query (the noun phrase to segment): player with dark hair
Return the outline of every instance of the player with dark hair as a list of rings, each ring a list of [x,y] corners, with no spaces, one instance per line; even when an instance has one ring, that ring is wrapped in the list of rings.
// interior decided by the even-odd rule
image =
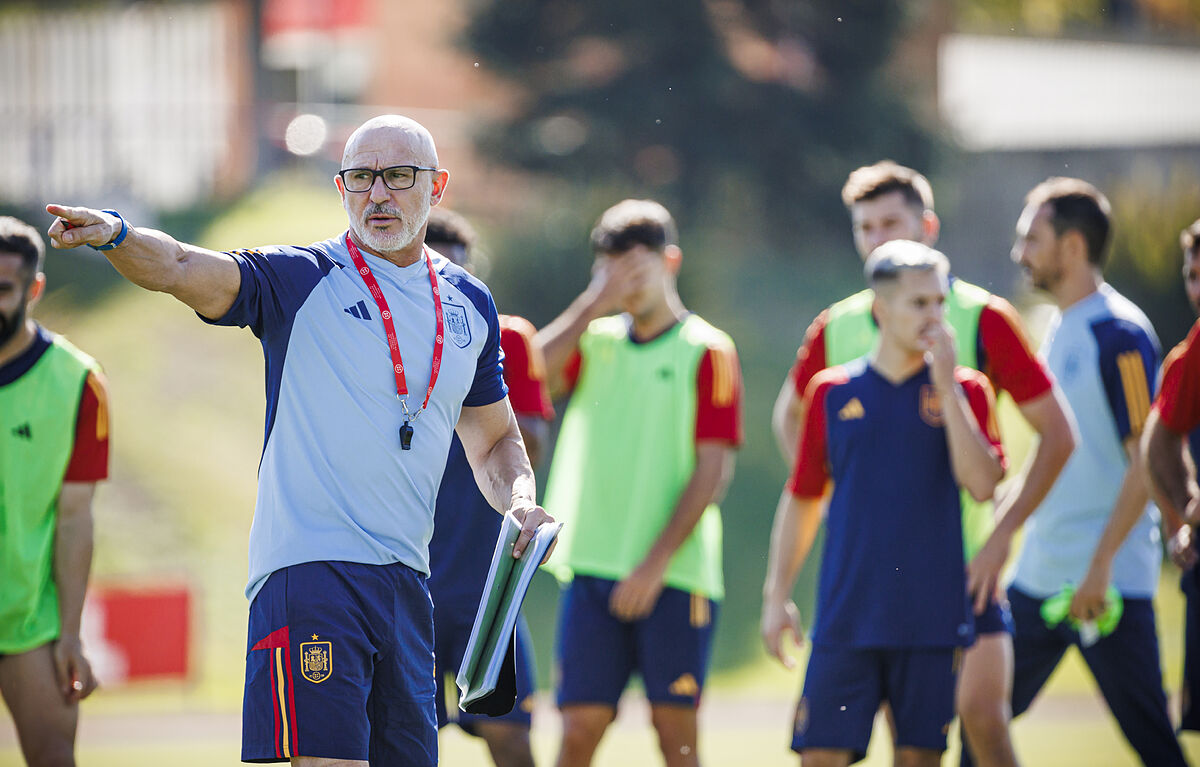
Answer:
[[[946,734],[955,713],[955,692],[962,651],[974,641],[975,623],[966,584],[960,487],[977,500],[990,498],[1005,469],[994,421],[992,393],[985,375],[957,365],[953,331],[945,320],[949,264],[943,255],[920,243],[896,240],[876,248],[865,265],[879,337],[870,355],[818,373],[807,387],[800,454],[778,506],[771,541],[762,612],[762,635],[769,652],[786,665],[793,663],[780,644],[785,631],[801,641],[800,615],[790,596],[797,575],[813,544],[831,480],[810,658],[791,742],[806,767],[844,766],[864,757],[877,710],[887,700],[895,722],[896,764],[937,765],[946,746]]]
[[[12,217],[0,217],[0,441],[0,569],[0,693],[12,716],[24,758],[31,767],[73,765],[79,702],[94,690],[97,683],[80,642],[80,623],[92,556],[93,538],[92,502],[96,483],[108,477],[108,418],[105,382],[96,362],[60,336],[45,330],[30,315],[47,283],[41,269],[45,245],[36,229]]]
[[[1143,312],[1104,281],[1102,269],[1110,236],[1110,202],[1093,185],[1075,178],[1051,178],[1031,189],[1019,219],[1012,257],[1027,273],[1033,286],[1050,294],[1059,311],[1051,323],[1042,350],[1077,419],[1082,449],[1075,452],[1026,526],[1024,541],[1008,591],[1014,622],[1013,714],[1018,715],[1028,708],[1069,647],[1077,646],[1126,738],[1145,764],[1162,767],[1186,764],[1173,731],[1163,691],[1153,601],[1160,574],[1161,550],[1158,511],[1149,503],[1138,443],[1150,406],[1160,354],[1157,336]],[[1068,620],[1056,621],[1042,608],[1066,586],[1072,587]],[[1096,624],[1116,609],[1109,586],[1119,592],[1124,609],[1114,630],[1104,635]]]
[[[1196,567],[1198,543],[1194,526],[1200,519],[1200,495],[1197,491],[1195,468],[1200,456],[1200,341],[1200,323],[1195,323],[1185,340],[1174,347],[1164,360],[1159,392],[1146,422],[1141,443],[1141,451],[1153,497],[1162,513],[1170,555],[1182,570],[1181,587],[1186,599],[1185,620],[1185,649],[1182,688],[1181,730],[1200,731],[1200,568]],[[1200,315],[1200,219],[1181,232],[1180,242],[1183,252],[1183,279],[1186,296],[1194,312]]]
[[[649,200],[625,200],[604,212],[592,233],[593,277],[587,289],[536,337],[548,363],[552,390],[571,391],[552,462],[544,503],[565,521],[554,570],[568,585],[560,610],[556,654],[560,671],[558,701],[563,717],[563,740],[557,763],[561,767],[586,766],[615,714],[619,698],[633,672],[641,675],[664,760],[668,767],[697,766],[697,711],[706,673],[717,605],[723,596],[720,501],[733,470],[735,451],[741,441],[741,374],[731,338],[683,307],[675,284],[682,259],[674,221],[664,206]]]
[[[437,499],[434,533],[430,541],[430,594],[433,600],[438,728],[453,722],[468,733],[484,738],[496,767],[533,767],[529,735],[534,688],[533,652],[528,630],[523,619],[518,623],[515,660],[517,704],[510,713],[496,718],[459,712],[449,693],[456,689],[454,679],[461,665],[489,568],[492,552],[500,530],[501,519],[478,489],[460,440],[454,437]],[[504,359],[504,382],[531,464],[538,465],[547,438],[548,422],[554,416],[545,382],[545,365],[532,341],[536,330],[522,317],[499,314],[500,344]],[[431,210],[424,243],[466,270],[470,270],[477,235],[467,220],[455,212],[438,207]]]
[[[976,642],[966,653],[957,697],[967,747],[976,751],[986,767],[1010,767],[1016,763],[1008,731],[1012,668],[1011,627],[1003,599],[991,602],[1015,532],[1050,487],[1074,447],[1069,411],[1044,365],[1033,352],[1016,311],[1006,300],[952,276],[946,299],[946,320],[955,332],[958,364],[985,372],[996,391],[1007,391],[1039,437],[1026,465],[995,511],[994,524],[992,503],[977,503],[964,495],[964,543],[971,570],[969,585],[976,598]],[[917,171],[886,160],[852,171],[841,194],[850,214],[856,247],[863,260],[878,246],[893,240],[912,240],[933,247],[941,230],[929,181]],[[869,353],[877,336],[872,292],[869,288],[830,306],[813,321],[775,405],[773,425],[782,454],[793,464],[799,446],[803,396],[811,379],[825,367],[845,363]]]
[[[247,761],[288,761],[303,767],[362,764],[434,765],[437,761],[432,607],[426,583],[435,501],[453,435],[458,434],[484,496],[523,525],[513,553],[519,557],[548,515],[536,502],[536,484],[502,380],[498,315],[484,283],[423,246],[427,217],[444,194],[450,174],[439,166],[433,138],[423,126],[403,116],[387,115],[371,118],[349,136],[334,183],[348,218],[347,232],[316,244],[219,253],[179,242],[165,233],[131,226],[115,211],[50,205],[52,242],[57,248],[88,244],[102,251],[124,277],[143,288],[170,293],[212,324],[249,327],[262,342],[266,366],[266,422],[255,512],[250,534],[249,619],[241,758]]]

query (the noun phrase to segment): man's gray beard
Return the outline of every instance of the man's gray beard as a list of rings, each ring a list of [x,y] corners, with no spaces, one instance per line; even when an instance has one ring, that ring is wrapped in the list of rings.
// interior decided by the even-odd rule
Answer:
[[[413,243],[428,217],[429,207],[427,206],[414,217],[399,217],[400,230],[396,232],[382,232],[375,229],[365,222],[361,222],[361,227],[358,233],[365,245],[377,253],[395,252],[407,247]],[[371,214],[365,212],[364,217]]]

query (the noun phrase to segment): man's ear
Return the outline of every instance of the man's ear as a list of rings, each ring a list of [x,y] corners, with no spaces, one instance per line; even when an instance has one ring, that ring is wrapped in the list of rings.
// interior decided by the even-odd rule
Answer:
[[[346,192],[343,183],[343,181],[340,175],[335,174],[334,179],[335,185],[338,190],[340,197],[344,204]]]
[[[676,245],[666,245],[663,251],[663,258],[666,269],[669,274],[676,275],[681,267],[682,261],[682,250]]]
[[[44,292],[46,284],[46,278],[44,273],[38,272],[35,276],[29,290],[29,294],[27,300],[27,305],[31,307],[41,298]]]
[[[923,243],[931,247],[935,245],[940,235],[940,220],[934,211],[926,209],[922,214],[921,222],[923,238]]]

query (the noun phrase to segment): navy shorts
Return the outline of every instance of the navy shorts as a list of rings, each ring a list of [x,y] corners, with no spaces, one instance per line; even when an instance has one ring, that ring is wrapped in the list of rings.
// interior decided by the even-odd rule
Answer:
[[[423,575],[402,564],[372,565],[344,562],[310,562],[272,572],[250,607],[243,720],[243,762],[283,762],[294,756],[369,761],[373,764],[436,765],[437,735],[434,707],[434,678],[432,606]]]
[[[1181,573],[1181,588],[1185,597],[1185,636],[1183,676],[1181,688],[1182,706],[1180,730],[1200,731],[1200,565]]]
[[[839,749],[852,751],[852,763],[865,756],[875,718],[882,701],[889,701],[896,722],[897,746],[939,750],[945,750],[949,726],[955,715],[955,689],[963,648],[862,649],[814,645],[808,664],[802,694],[795,716],[792,750],[800,752],[807,748]]]
[[[473,624],[475,606],[453,612],[449,606],[439,606],[435,604],[434,617],[437,692],[436,699],[437,724],[439,728],[453,722],[470,734],[475,734],[474,724],[481,721],[508,722],[529,728],[534,701],[533,694],[535,689],[532,645],[523,615],[518,621],[516,631],[516,651],[515,655],[517,700],[513,710],[505,715],[494,717],[463,712],[458,707],[457,675],[463,660]]]
[[[567,588],[560,609],[556,648],[559,675],[557,697],[559,706],[590,703],[615,706],[634,671],[641,676],[649,702],[698,706],[707,670],[717,604],[707,597],[668,587],[663,589],[653,611],[641,620],[630,622],[620,621],[609,611],[609,598],[617,581],[587,576],[576,576]]]
[[[991,601],[982,613],[975,614],[975,635],[1006,633],[1012,635],[1014,630],[1012,617],[1009,603],[1006,599],[1001,602]]]

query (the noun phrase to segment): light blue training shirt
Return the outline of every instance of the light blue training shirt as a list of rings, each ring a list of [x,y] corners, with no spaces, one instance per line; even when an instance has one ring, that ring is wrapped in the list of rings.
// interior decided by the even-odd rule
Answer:
[[[481,282],[428,248],[423,259],[403,268],[363,251],[363,256],[378,281],[392,313],[406,375],[409,411],[416,412],[424,399],[431,371],[436,321],[426,258],[432,258],[442,297],[445,329],[441,370],[427,409],[415,422],[411,450],[401,450],[399,430],[404,421],[382,320],[375,302],[349,256],[343,236],[305,247],[285,246],[230,252],[242,272],[239,294],[227,314],[211,323],[249,327],[263,343],[266,379],[266,424],[255,511],[250,534],[247,596],[250,600],[273,571],[309,561],[346,561],[370,564],[402,563],[428,575],[428,543],[433,530],[435,500],[461,407],[490,405],[507,395],[502,373],[498,318],[490,292]]]
[[[1097,291],[1064,311],[1053,320],[1042,351],[1073,412],[1079,428],[1078,444],[1049,493],[1026,525],[1025,536],[1013,583],[1020,590],[1040,599],[1060,591],[1067,582],[1078,586],[1085,575],[1103,531],[1110,517],[1129,463],[1123,440],[1140,432],[1152,403],[1161,347],[1149,321],[1139,308],[1105,283]],[[1154,595],[1162,562],[1158,510],[1149,504],[1113,559],[1112,582],[1124,597],[1149,598]]]

